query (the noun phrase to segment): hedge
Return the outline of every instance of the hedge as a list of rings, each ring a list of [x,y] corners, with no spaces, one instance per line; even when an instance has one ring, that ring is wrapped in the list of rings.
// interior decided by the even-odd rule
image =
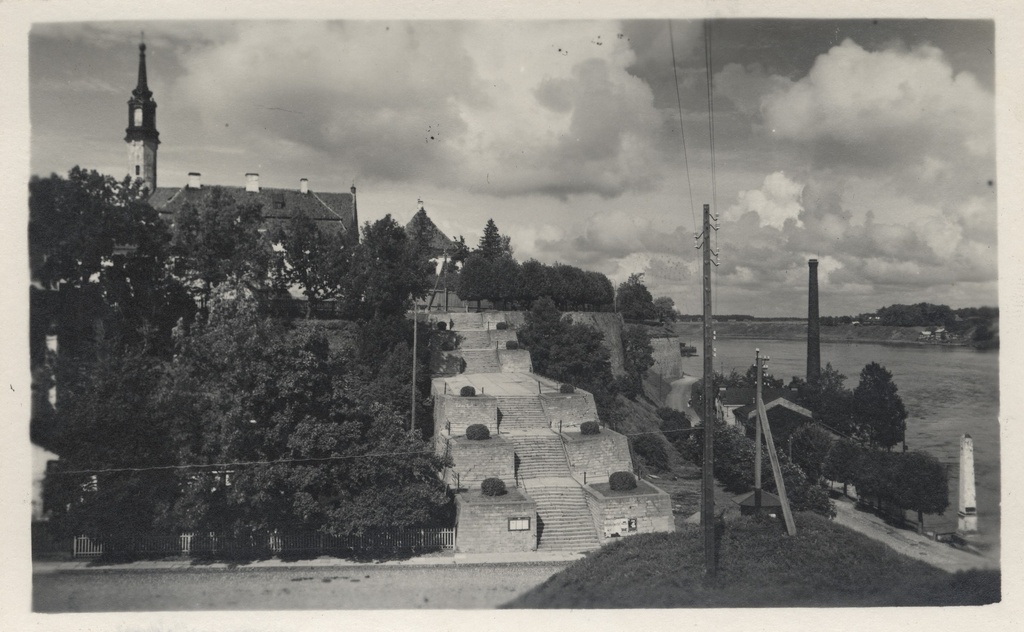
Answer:
[[[437,330],[441,331],[445,331],[447,328],[447,323],[443,321],[437,321],[436,326]]]
[[[515,341],[509,340],[511,341],[506,341],[505,345],[507,350],[515,350],[519,349],[519,345],[517,341]]]
[[[559,392],[563,394],[571,394],[575,392],[575,388],[572,384],[564,383],[559,386]]]
[[[586,435],[595,435],[600,433],[600,428],[599,424],[595,421],[589,421],[583,422],[580,426],[580,430],[581,434]]]
[[[498,478],[488,478],[482,481],[481,486],[482,494],[488,496],[499,496],[507,494],[507,489],[504,481]]]
[[[611,474],[609,478],[609,485],[612,491],[628,491],[637,487],[637,482],[635,477],[632,473],[624,471],[619,471]]]
[[[490,438],[490,433],[488,427],[482,424],[470,424],[466,430],[466,438],[472,440],[485,440]]]
[[[506,322],[500,322],[496,323],[496,329],[499,330],[507,330],[508,328],[508,323]]]
[[[475,396],[476,392],[474,387],[470,385],[465,385],[460,390],[460,396],[465,397],[471,397]]]

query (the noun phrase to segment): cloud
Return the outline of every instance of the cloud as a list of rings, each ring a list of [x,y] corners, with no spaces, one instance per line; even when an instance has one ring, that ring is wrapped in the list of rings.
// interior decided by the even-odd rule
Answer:
[[[616,24],[492,22],[378,22],[360,23],[245,23],[222,46],[198,50],[181,60],[186,70],[176,87],[185,102],[195,103],[202,127],[220,132],[228,120],[233,134],[243,134],[270,151],[284,141],[334,164],[334,168],[362,179],[397,182],[440,182],[475,192],[501,196],[535,193],[562,198],[587,192],[611,198],[633,188],[652,185],[659,164],[650,139],[656,138],[660,121],[649,86],[625,70],[635,58],[626,39],[616,37]]]
[[[727,219],[737,219],[745,213],[756,213],[761,226],[770,226],[781,230],[787,220],[793,220],[797,226],[803,226],[799,215],[803,210],[801,202],[803,186],[786,177],[780,170],[766,177],[761,189],[742,191],[738,194],[738,203],[729,207],[723,216]]]

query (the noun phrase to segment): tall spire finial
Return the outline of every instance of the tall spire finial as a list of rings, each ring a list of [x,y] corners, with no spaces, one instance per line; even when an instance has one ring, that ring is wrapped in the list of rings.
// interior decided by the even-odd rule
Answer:
[[[139,63],[137,87],[133,91],[133,95],[140,98],[148,99],[152,96],[152,92],[148,88],[146,68],[145,57],[146,46],[144,41],[140,41],[139,48],[140,52],[139,57]],[[144,32],[140,32],[140,40],[144,38]]]

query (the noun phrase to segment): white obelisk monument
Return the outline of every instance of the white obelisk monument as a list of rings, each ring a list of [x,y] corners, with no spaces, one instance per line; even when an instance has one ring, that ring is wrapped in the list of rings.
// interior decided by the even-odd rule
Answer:
[[[964,534],[977,532],[978,528],[977,523],[976,494],[974,466],[973,440],[967,433],[961,437],[960,454],[959,494],[958,532]]]

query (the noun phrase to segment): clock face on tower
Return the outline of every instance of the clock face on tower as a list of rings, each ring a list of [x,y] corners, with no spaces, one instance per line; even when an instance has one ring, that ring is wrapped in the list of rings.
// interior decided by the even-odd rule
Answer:
[[[133,111],[133,124],[136,126],[141,126],[143,119],[143,113],[141,108],[135,108]]]

